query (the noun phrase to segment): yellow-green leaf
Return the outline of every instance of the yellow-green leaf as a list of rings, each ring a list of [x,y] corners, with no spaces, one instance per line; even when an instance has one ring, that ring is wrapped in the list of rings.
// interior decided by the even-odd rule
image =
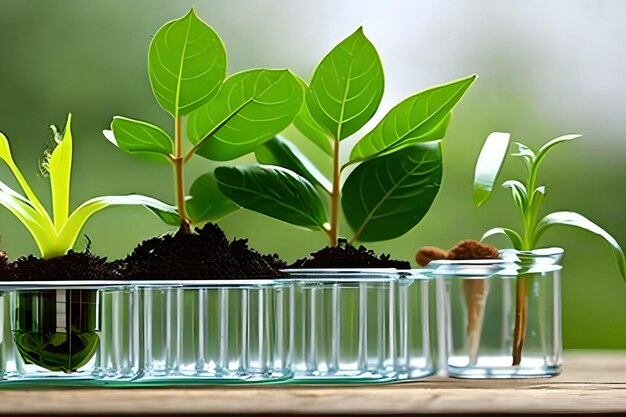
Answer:
[[[71,128],[71,114],[68,116],[62,139],[53,150],[47,162],[48,169],[50,177],[50,182],[52,194],[53,214],[55,228],[59,231],[69,216],[69,206],[70,186],[73,146]]]

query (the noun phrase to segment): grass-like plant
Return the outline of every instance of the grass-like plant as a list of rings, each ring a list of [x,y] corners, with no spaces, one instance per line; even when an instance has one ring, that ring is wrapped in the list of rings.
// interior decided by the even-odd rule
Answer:
[[[149,47],[148,66],[151,87],[158,104],[174,118],[173,139],[165,130],[149,123],[118,116],[113,119],[110,130],[104,132],[107,139],[128,153],[155,155],[171,164],[174,176],[174,192],[177,214],[157,212],[168,224],[179,225],[181,232],[190,233],[192,224],[217,220],[240,208],[218,192],[213,172],[208,172],[197,179],[190,188],[188,197],[185,186],[184,165],[196,154],[211,160],[221,161],[232,160],[251,152],[288,126],[301,109],[303,97],[302,90],[297,80],[288,70],[256,69],[240,72],[226,78],[227,57],[225,48],[217,33],[199,18],[193,8],[184,16],[167,23],[156,33]],[[184,150],[183,129],[184,118],[186,121],[186,135],[191,144],[190,149]]]
[[[375,128],[364,135],[351,151],[349,161],[343,164],[340,159],[341,142],[359,132],[377,111],[384,92],[384,76],[381,61],[374,46],[360,29],[341,42],[324,57],[315,70],[309,86],[299,78],[306,100],[293,124],[326,154],[332,167],[332,176],[330,180],[294,145],[282,137],[276,137],[256,150],[256,159],[262,165],[218,167],[215,171],[219,189],[234,202],[243,207],[301,227],[326,233],[332,246],[336,245],[339,235],[340,203],[346,218],[354,232],[350,240],[375,241],[395,238],[407,232],[424,217],[437,195],[442,177],[442,157],[440,141],[446,132],[453,108],[476,79],[474,75],[423,91],[406,99],[391,109]],[[355,167],[341,187],[342,172],[351,165]],[[330,207],[327,211],[326,200]]]
[[[607,232],[580,214],[569,211],[554,212],[541,217],[541,209],[546,190],[545,186],[538,184],[539,169],[548,154],[560,144],[576,139],[581,135],[566,135],[550,140],[536,151],[522,143],[514,142],[515,151],[511,156],[522,160],[526,168],[526,181],[510,180],[504,182],[503,186],[511,190],[514,202],[520,213],[523,226],[523,230],[519,232],[511,228],[498,227],[487,231],[483,236],[483,240],[493,235],[502,234],[507,236],[516,250],[529,251],[536,249],[540,239],[546,231],[556,225],[572,226],[589,231],[603,238],[611,246],[621,276],[626,281],[626,261],[623,251],[617,241]],[[487,138],[477,161],[474,184],[474,201],[476,206],[480,206],[489,198],[510,146],[510,133],[494,132]],[[520,276],[517,281],[516,294],[516,309],[512,358],[514,366],[520,364],[523,345],[525,336],[529,282],[526,276]]]
[[[110,196],[97,197],[89,200],[70,212],[70,184],[72,168],[73,144],[71,129],[71,115],[69,115],[62,135],[53,125],[55,148],[47,154],[43,165],[44,171],[49,177],[52,197],[52,217],[47,211],[28,183],[13,159],[9,143],[5,135],[0,132],[0,157],[8,166],[15,177],[24,194],[19,193],[0,181],[0,204],[7,208],[28,230],[35,241],[44,259],[65,255],[74,245],[81,230],[88,219],[97,212],[107,207],[117,205],[143,205],[166,213],[172,211],[170,207],[152,198],[140,195]]]

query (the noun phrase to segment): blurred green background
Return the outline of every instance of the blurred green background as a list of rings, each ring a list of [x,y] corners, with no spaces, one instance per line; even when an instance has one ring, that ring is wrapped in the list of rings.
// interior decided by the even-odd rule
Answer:
[[[445,145],[445,174],[443,187],[429,214],[414,230],[397,240],[367,245],[398,258],[412,260],[417,249],[425,244],[449,247],[462,238],[477,238],[491,226],[520,225],[509,193],[498,187],[492,200],[479,210],[472,207],[472,170],[484,138],[492,131],[509,131],[517,139],[535,147],[560,134],[581,133],[584,139],[564,145],[545,161],[539,182],[547,185],[546,211],[574,210],[592,219],[626,245],[626,126],[622,115],[626,108],[626,27],[623,23],[626,3],[618,1],[505,1],[501,0],[353,1],[232,0],[228,1],[112,0],[16,1],[0,0],[0,130],[9,136],[17,163],[49,203],[49,191],[39,169],[44,151],[52,142],[48,124],[64,125],[66,114],[72,111],[75,149],[72,205],[76,206],[92,196],[138,192],[171,201],[173,186],[170,168],[125,155],[105,140],[101,133],[118,114],[150,121],[172,131],[172,118],[158,107],[152,95],[147,76],[147,51],[151,37],[164,22],[181,16],[194,3],[200,16],[220,34],[229,52],[229,74],[253,67],[288,67],[308,81],[316,64],[333,46],[361,25],[380,53],[386,73],[386,96],[370,128],[397,102],[421,89],[473,73],[481,76],[457,108]],[[565,247],[563,283],[563,331],[565,348],[626,348],[626,286],[620,279],[609,249],[599,238],[578,230],[557,227],[546,234],[542,244]],[[278,252],[289,262],[327,244],[325,234],[303,231],[255,213],[240,211],[220,223],[230,237],[248,237],[253,247],[264,252]],[[141,240],[169,231],[157,218],[139,208],[113,208],[96,215],[83,231],[93,240],[92,250],[110,258],[123,257]],[[3,209],[0,213],[2,244],[12,258],[38,251],[24,228]],[[318,151],[291,129],[288,135],[316,161],[327,164]],[[216,164],[198,157],[190,164],[188,181]],[[522,176],[521,167],[509,162],[501,178]],[[5,166],[0,169],[0,179],[14,185]],[[347,151],[359,136],[343,142]]]

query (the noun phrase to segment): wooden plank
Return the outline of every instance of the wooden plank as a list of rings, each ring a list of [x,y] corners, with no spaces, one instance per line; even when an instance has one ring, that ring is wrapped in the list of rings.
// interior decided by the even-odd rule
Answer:
[[[389,413],[404,414],[479,413],[626,413],[626,352],[570,352],[566,355],[565,370],[561,376],[550,379],[516,380],[464,380],[435,377],[418,382],[384,385],[352,386],[296,386],[284,385],[170,388],[108,389],[18,389],[0,390],[0,414],[10,415],[23,414],[72,414],[83,415],[107,413],[112,414],[160,414],[179,413],[204,415],[212,413],[299,414],[376,414]]]

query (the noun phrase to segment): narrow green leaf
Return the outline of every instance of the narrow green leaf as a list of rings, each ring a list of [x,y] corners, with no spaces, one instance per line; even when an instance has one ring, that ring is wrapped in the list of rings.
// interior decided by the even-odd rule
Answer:
[[[578,134],[570,134],[555,138],[551,140],[542,146],[537,153],[534,159],[533,163],[536,169],[537,169],[549,151],[559,144],[573,140],[582,136]]]
[[[324,204],[319,194],[310,182],[289,170],[281,167],[253,165],[251,166],[227,167],[216,167],[215,173],[219,189],[228,197],[240,206],[292,224],[314,230],[325,230],[327,226],[327,215]]]
[[[442,139],[445,133],[450,118],[449,114],[478,76],[473,75],[468,77],[425,90],[403,101],[390,110],[377,126],[360,140],[352,150],[350,157],[351,162],[369,159],[374,156],[379,156],[391,153],[411,144],[416,143]]]
[[[577,213],[565,211],[563,212],[555,212],[547,215],[537,224],[536,240],[538,240],[545,231],[555,225],[562,225],[576,227],[593,233],[603,238],[611,247],[622,279],[626,282],[626,259],[622,249],[618,243],[609,233],[585,217]]]
[[[501,132],[493,132],[487,138],[483,146],[476,164],[474,180],[474,204],[478,207],[482,205],[490,196],[495,182],[503,164],[509,144],[510,134]]]
[[[188,122],[188,136],[194,145],[194,151],[200,155],[209,159],[221,161],[231,160],[252,152],[259,146],[286,128],[300,111],[303,98],[302,89],[293,75],[287,70],[256,69],[242,72],[229,77],[215,97],[190,115]]]
[[[343,187],[342,206],[348,222],[355,232],[354,239],[364,241],[377,241],[395,238],[409,231],[426,215],[438,192],[441,181],[443,167],[440,142],[428,142],[408,147],[390,155],[364,162],[358,166],[348,177]]]
[[[503,183],[503,187],[511,189],[512,194],[516,205],[523,213],[528,207],[528,202],[529,200],[528,193],[525,186],[520,182],[516,180],[509,180]]]
[[[4,183],[0,182],[0,204],[9,210],[27,229],[35,241],[43,257],[51,250],[50,245],[56,236],[56,232],[51,222],[44,219],[26,198],[13,190]]]
[[[48,158],[46,166],[49,173],[51,187],[54,223],[55,227],[58,231],[68,218],[69,214],[70,183],[71,177],[72,161],[73,143],[71,129],[71,114],[68,116],[62,139],[56,146]]]
[[[186,208],[189,216],[194,224],[202,223],[210,221],[215,222],[238,210],[240,208],[225,196],[219,189],[213,172],[207,172],[196,179],[190,189],[190,194],[191,198],[186,202]]]
[[[131,154],[142,153],[155,154],[169,158],[173,151],[173,142],[169,135],[162,129],[149,123],[118,116],[115,116],[111,124],[111,130],[107,130],[103,131],[106,138],[112,143],[124,151]]]
[[[26,195],[29,201],[46,222],[52,225],[52,221],[44,207],[29,185],[13,159],[10,147],[8,140],[5,135],[0,132],[0,158],[6,163],[17,180],[20,186]]]
[[[511,154],[511,156],[516,157],[522,157],[527,167],[530,167],[532,163],[535,158],[535,154],[533,150],[529,147],[519,142],[512,142],[517,148],[517,152]]]
[[[293,125],[306,137],[316,145],[327,155],[331,157],[333,156],[333,151],[331,143],[331,138],[324,128],[319,125],[312,117],[305,100],[304,100],[300,111],[293,121]],[[308,89],[306,82],[299,77],[295,76],[296,79],[302,87],[303,93],[305,96]]]
[[[71,214],[63,227],[59,232],[55,247],[57,252],[54,256],[58,256],[64,254],[73,247],[79,234],[87,220],[93,215],[99,211],[110,206],[125,205],[139,205],[148,207],[165,212],[176,213],[175,207],[166,204],[156,199],[140,195],[126,195],[124,196],[104,196],[91,199],[81,205]]]
[[[512,244],[514,249],[519,250],[523,249],[522,237],[515,231],[511,229],[507,228],[492,228],[483,234],[481,241],[483,241],[488,238],[495,235],[500,234],[504,235],[508,237]]]
[[[364,34],[362,28],[358,30],[337,45],[318,65],[311,80],[309,90],[306,96],[306,103],[312,118],[334,138],[341,140],[352,135],[367,123],[375,113],[380,103],[384,88],[384,77],[382,65],[376,49]]]
[[[167,23],[156,33],[150,45],[148,62],[150,82],[155,96],[160,106],[174,116],[186,115],[206,102],[217,92],[226,75],[226,51],[220,38],[208,25],[198,18],[193,8],[185,16]]]
[[[293,144],[281,136],[276,136],[257,149],[254,153],[259,164],[280,166],[288,169],[305,178],[310,182],[320,186],[330,193],[332,188],[332,184],[302,152]]]

